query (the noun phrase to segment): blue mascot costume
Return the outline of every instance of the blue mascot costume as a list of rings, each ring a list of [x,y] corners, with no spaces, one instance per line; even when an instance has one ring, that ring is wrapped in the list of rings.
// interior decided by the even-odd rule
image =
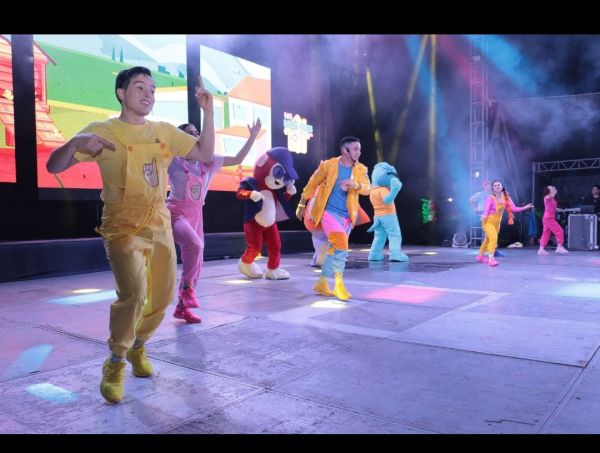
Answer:
[[[402,188],[402,184],[394,167],[384,161],[376,164],[373,170],[371,179],[372,183],[372,190],[370,194],[370,200],[374,208],[374,224],[366,231],[374,233],[374,239],[371,246],[368,257],[368,261],[380,261],[384,259],[383,249],[388,238],[389,240],[390,261],[399,261],[404,262],[409,261],[408,256],[401,251],[402,240],[402,236],[394,202],[397,195]]]

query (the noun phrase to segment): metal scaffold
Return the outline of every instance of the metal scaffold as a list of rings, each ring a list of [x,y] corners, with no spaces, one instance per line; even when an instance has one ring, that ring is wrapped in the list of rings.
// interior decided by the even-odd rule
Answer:
[[[485,163],[486,151],[486,143],[488,139],[488,109],[489,105],[486,54],[486,41],[484,36],[472,38],[470,45],[470,182],[471,194],[482,190],[482,183],[487,177],[487,171]],[[483,230],[478,216],[472,214],[470,225],[470,247],[480,246],[483,239]]]

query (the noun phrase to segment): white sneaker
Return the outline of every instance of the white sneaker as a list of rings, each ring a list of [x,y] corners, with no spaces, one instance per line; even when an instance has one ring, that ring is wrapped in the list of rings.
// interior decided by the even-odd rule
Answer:
[[[541,248],[539,249],[537,254],[540,256],[544,256],[548,255],[548,252]]]
[[[569,252],[562,246],[558,246],[555,251],[556,253],[561,254],[568,254]]]

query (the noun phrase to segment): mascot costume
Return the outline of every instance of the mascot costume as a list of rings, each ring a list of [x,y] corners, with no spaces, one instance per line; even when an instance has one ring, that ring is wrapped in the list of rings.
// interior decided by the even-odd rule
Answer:
[[[397,195],[402,188],[402,184],[394,167],[385,162],[381,162],[375,165],[372,174],[372,190],[370,194],[370,201],[374,208],[374,224],[366,231],[374,233],[374,239],[371,246],[368,257],[368,261],[380,261],[384,259],[383,249],[388,238],[389,242],[390,261],[399,261],[404,262],[409,260],[408,256],[401,251],[402,240],[402,236],[394,202]]]
[[[277,147],[271,149],[257,159],[253,172],[253,177],[248,177],[241,181],[240,186],[237,191],[237,198],[244,201],[244,230],[247,246],[244,253],[238,262],[238,268],[240,272],[249,278],[265,278],[273,280],[289,279],[289,273],[280,267],[281,243],[279,232],[276,222],[288,219],[294,216],[294,210],[289,203],[289,199],[297,192],[294,183],[298,176],[293,166],[291,153],[287,148]],[[260,266],[253,261],[262,249],[263,241],[266,245],[268,256],[267,270],[265,274]]]

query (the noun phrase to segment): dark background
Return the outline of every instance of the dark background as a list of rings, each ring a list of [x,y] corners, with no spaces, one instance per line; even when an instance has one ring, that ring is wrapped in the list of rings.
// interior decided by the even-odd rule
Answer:
[[[408,96],[421,35],[246,35],[210,36],[188,35],[188,81],[198,68],[198,46],[202,44],[272,68],[272,114],[273,146],[284,146],[288,138],[282,133],[283,111],[301,114],[314,126],[315,134],[305,155],[294,154],[294,164],[301,178],[296,183],[299,193],[320,161],[338,155],[338,141],[344,135],[360,136],[363,153],[360,160],[371,169],[378,160],[377,150],[387,162],[396,146],[394,164],[404,185],[395,201],[405,243],[438,245],[468,224],[469,170],[469,37],[462,35],[440,35],[436,37],[435,92],[436,135],[434,157],[429,156],[431,89],[431,43],[429,39],[410,102]],[[541,189],[537,188],[535,200],[531,200],[531,162],[600,157],[600,99],[596,94],[600,80],[600,37],[593,35],[489,35],[490,125],[501,121],[510,133],[489,146],[490,177],[501,179],[519,205],[532,201],[541,207]],[[100,216],[99,191],[37,189],[34,106],[33,102],[32,35],[12,35],[17,169],[17,184],[0,183],[0,204],[3,214],[0,224],[0,240],[29,240],[92,237]],[[210,191],[205,204],[205,232],[242,232],[243,207],[232,192]],[[599,169],[584,171],[575,184],[563,174],[545,175],[540,184],[551,184],[554,178],[561,178],[562,189],[573,199],[590,194],[592,181],[600,183]],[[432,198],[437,208],[437,220],[432,225],[421,222],[421,199]],[[365,232],[369,225],[355,228],[351,241],[368,244],[373,236]],[[304,226],[294,218],[278,224],[281,230],[301,230]],[[395,145],[396,130],[403,112],[407,121]],[[190,102],[190,119],[197,124],[198,113],[195,102]],[[369,197],[361,197],[361,206],[372,215]],[[519,226],[507,233],[518,237]],[[376,112],[372,116],[369,92]],[[298,193],[292,200],[294,205],[300,197]],[[509,151],[503,140],[510,140]]]

